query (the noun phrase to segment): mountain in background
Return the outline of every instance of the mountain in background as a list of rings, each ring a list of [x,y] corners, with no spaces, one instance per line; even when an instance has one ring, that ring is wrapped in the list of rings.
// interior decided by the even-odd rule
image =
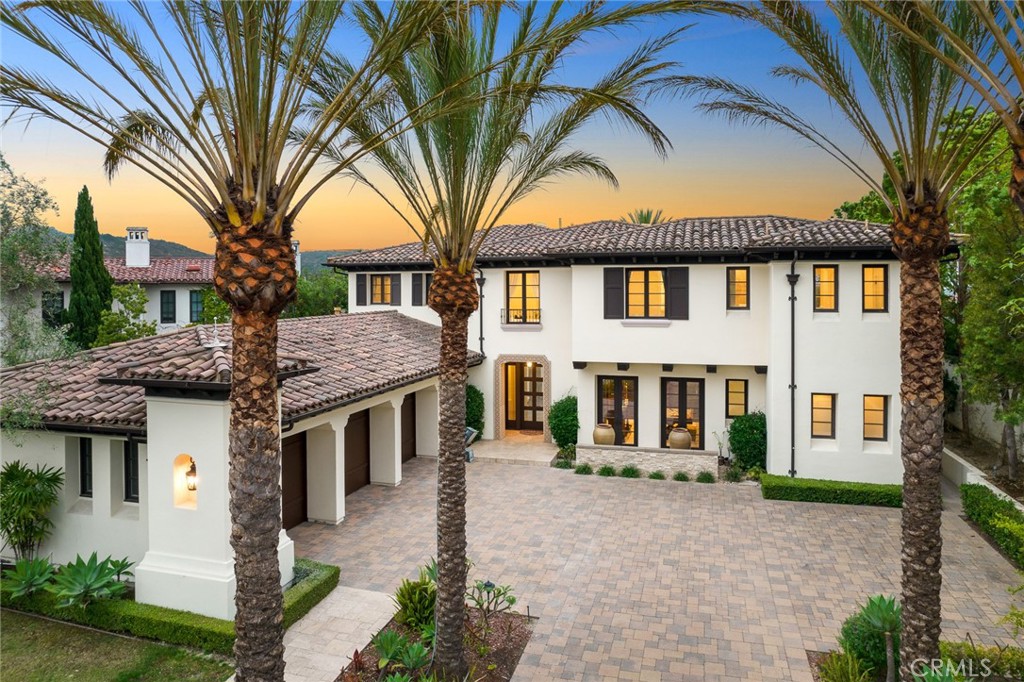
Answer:
[[[328,258],[334,256],[346,255],[360,251],[357,249],[350,249],[346,250],[332,250],[302,251],[300,254],[302,265],[302,273],[310,275],[324,271],[333,272],[334,268],[325,267],[323,264]]]

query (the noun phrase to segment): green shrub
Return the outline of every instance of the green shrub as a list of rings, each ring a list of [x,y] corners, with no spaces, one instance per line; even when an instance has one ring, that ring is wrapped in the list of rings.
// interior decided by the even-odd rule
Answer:
[[[766,472],[762,467],[756,466],[749,469],[745,472],[746,476],[749,480],[760,481],[761,478]]]
[[[855,657],[868,668],[883,674],[887,667],[886,650],[886,639],[884,633],[873,624],[865,607],[845,620],[842,626],[838,640],[843,651]],[[895,662],[899,666],[899,630],[892,635]]]
[[[570,461],[575,461],[576,457],[576,444],[570,444],[560,448],[555,456],[560,459],[564,459]]]
[[[842,504],[867,505],[898,507],[902,506],[902,486],[894,484],[877,484],[794,478],[767,474],[760,476],[762,495],[766,499],[815,502]]]
[[[728,432],[729,446],[737,465],[744,470],[757,466],[766,467],[767,436],[766,419],[763,412],[754,412],[745,415],[741,415],[734,418]]]
[[[715,483],[716,479],[713,473],[705,470],[698,473],[696,481],[700,483]]]
[[[484,395],[480,389],[472,385],[466,385],[466,426],[474,429],[481,435],[484,429],[484,418],[485,408]]]
[[[597,470],[597,474],[601,476],[610,477],[616,475],[616,470],[614,466],[608,465],[604,465]]]
[[[0,471],[0,534],[13,551],[16,559],[34,558],[41,544],[51,533],[54,525],[49,516],[50,509],[57,503],[60,491],[64,483],[64,473],[62,469],[37,464],[33,470],[16,459],[5,463]]]
[[[623,467],[619,473],[619,477],[630,478],[640,478],[640,473],[639,469],[632,465],[628,465]]]
[[[576,474],[585,475],[589,475],[593,474],[593,470],[592,466],[588,463],[584,463],[576,466],[575,471]]]
[[[577,396],[567,395],[555,402],[551,407],[548,418],[551,435],[556,444],[561,448],[576,444],[578,440],[578,432],[580,425],[578,414]]]
[[[400,658],[407,648],[409,643],[405,636],[395,630],[383,630],[374,635],[371,639],[371,643],[374,647],[379,656],[378,666],[382,671],[388,664],[398,662]]]
[[[725,480],[729,482],[738,482],[744,480],[744,472],[737,466],[733,464],[726,472],[724,476]]]
[[[297,572],[305,572],[306,576],[284,591],[284,628],[288,628],[309,612],[312,608],[322,601],[338,585],[340,574],[339,567],[299,558],[295,560],[295,568]]]
[[[983,484],[963,484],[960,489],[963,510],[965,515],[976,524],[1006,553],[1018,568],[1024,569],[1024,515],[1011,500],[1000,497]]]
[[[10,594],[12,598],[17,599],[31,596],[48,585],[54,576],[54,568],[48,560],[40,558],[41,559],[20,559],[13,568],[9,568],[4,572],[2,589]]]
[[[657,471],[649,472],[648,477],[649,479],[658,480],[665,480],[666,478],[665,474],[661,470]]]
[[[103,560],[98,560],[97,553],[93,552],[86,561],[78,554],[75,561],[62,566],[54,577],[53,584],[46,585],[46,589],[56,595],[60,600],[59,604],[62,608],[73,607],[84,608],[95,601],[102,599],[109,599],[121,596],[126,591],[126,585],[118,581],[116,568],[111,565],[110,556]]]
[[[555,468],[564,469],[573,469],[574,465],[572,461],[568,459],[556,458],[551,465]]]
[[[431,652],[426,649],[422,643],[418,642],[413,642],[407,646],[401,655],[399,660],[404,667],[409,670],[415,670],[423,667],[430,663],[431,656]]]
[[[403,580],[392,599],[398,609],[395,618],[397,622],[405,624],[417,630],[427,623],[433,622],[436,599],[436,585],[421,571],[420,579],[413,581]]]
[[[1016,680],[1024,679],[1024,649],[1016,647],[990,647],[978,645],[970,642],[949,642],[939,641],[940,656],[955,668],[963,662],[964,668],[969,668],[975,671],[985,670],[987,665],[993,675],[998,675],[1007,679]]]
[[[687,472],[681,471],[677,471],[673,476],[673,481],[686,482],[690,481],[690,478]]]
[[[860,661],[854,656],[845,652],[833,652],[822,661],[818,671],[821,682],[870,682],[871,678],[869,670],[864,670]]]

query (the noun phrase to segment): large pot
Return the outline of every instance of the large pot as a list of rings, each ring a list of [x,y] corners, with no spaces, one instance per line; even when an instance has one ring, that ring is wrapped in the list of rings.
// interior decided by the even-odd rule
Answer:
[[[692,444],[692,437],[689,431],[684,428],[673,428],[669,435],[668,443],[670,448],[675,449],[690,449]]]
[[[615,432],[613,426],[602,423],[596,425],[593,432],[593,441],[595,445],[613,445],[615,441]]]

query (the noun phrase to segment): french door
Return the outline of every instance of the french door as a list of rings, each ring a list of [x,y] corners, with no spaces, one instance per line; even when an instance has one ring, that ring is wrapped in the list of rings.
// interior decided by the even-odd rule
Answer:
[[[615,432],[615,445],[637,445],[637,377],[598,377],[598,407],[597,422],[611,425]]]
[[[662,404],[663,424],[662,447],[668,447],[668,437],[673,428],[684,427],[691,433],[691,449],[705,449],[704,436],[704,379],[662,378]]]
[[[514,362],[505,364],[506,380],[506,417],[505,428],[513,430],[543,430],[543,377],[545,369],[541,363],[531,362]]]

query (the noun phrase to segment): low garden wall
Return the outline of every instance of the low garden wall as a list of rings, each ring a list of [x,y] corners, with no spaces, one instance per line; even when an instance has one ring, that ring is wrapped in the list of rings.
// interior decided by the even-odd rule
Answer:
[[[670,478],[675,472],[684,471],[693,479],[704,470],[718,478],[718,451],[668,449],[604,445],[588,445],[578,444],[576,450],[576,464],[590,463],[595,469],[608,464],[618,469],[629,464],[637,468],[645,475],[655,471],[662,471]]]

